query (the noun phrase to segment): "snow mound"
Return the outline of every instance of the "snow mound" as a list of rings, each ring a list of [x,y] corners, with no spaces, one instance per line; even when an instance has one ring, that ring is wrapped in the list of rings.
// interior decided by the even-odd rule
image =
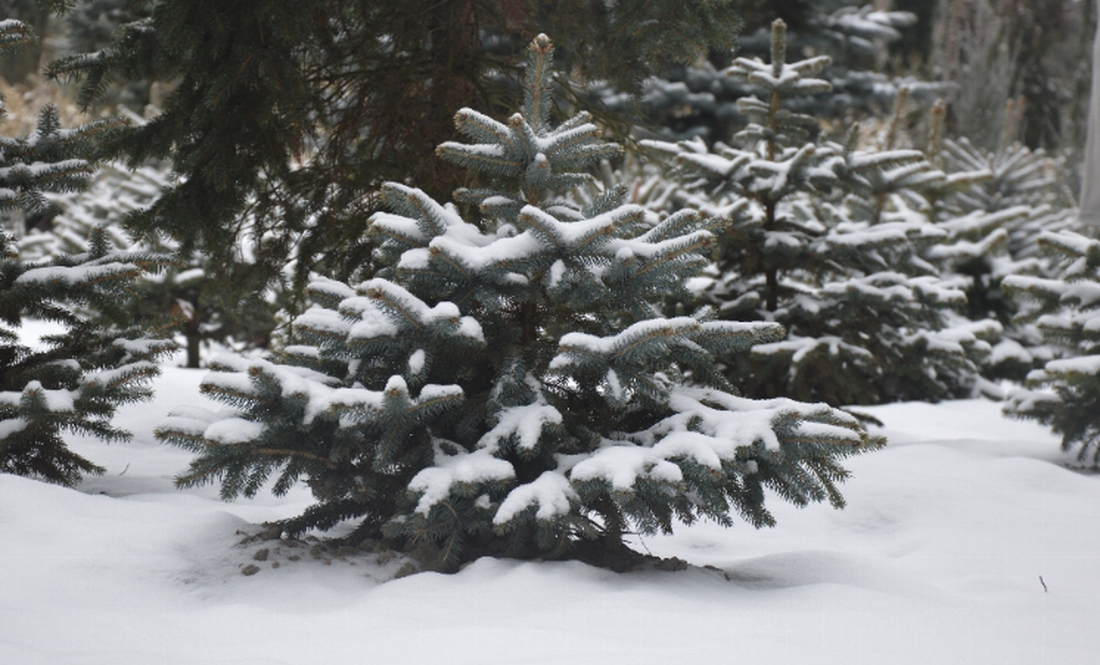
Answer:
[[[692,563],[687,571],[615,573],[574,562],[529,563],[483,558],[453,576],[425,573],[394,579],[405,560],[369,547],[353,550],[266,534],[262,523],[298,514],[312,500],[304,488],[229,504],[218,501],[215,486],[177,492],[171,478],[186,467],[187,453],[153,442],[152,425],[182,402],[196,410],[212,406],[196,392],[202,372],[166,368],[153,403],[123,408],[120,424],[136,432],[134,443],[110,445],[74,436],[72,448],[108,469],[74,490],[0,474],[0,660],[20,665],[173,665],[210,662],[231,665],[440,661],[467,665],[728,663],[732,662],[856,664],[998,663],[1082,665],[1096,661],[1091,633],[1099,619],[1100,477],[1071,469],[1054,436],[1032,423],[1006,420],[995,403],[980,401],[893,405],[863,409],[885,422],[886,449],[848,461],[853,476],[843,489],[849,505],[842,511],[770,501],[779,526],[757,532],[739,521],[732,529],[704,522],[669,535],[635,540],[639,550]],[[517,505],[553,509],[538,497],[516,497]]]

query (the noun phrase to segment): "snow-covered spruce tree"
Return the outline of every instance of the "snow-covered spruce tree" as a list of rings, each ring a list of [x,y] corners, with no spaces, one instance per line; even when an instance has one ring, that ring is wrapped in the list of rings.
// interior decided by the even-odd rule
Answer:
[[[977,327],[995,325],[1002,330],[982,370],[986,377],[1022,380],[1028,371],[1050,359],[1040,335],[1031,323],[1017,320],[1018,305],[1001,291],[1001,282],[1006,276],[1019,273],[1053,278],[1053,262],[1039,254],[1036,238],[1044,231],[1055,231],[1070,227],[1076,214],[1072,200],[1060,183],[1059,163],[1040,150],[1031,150],[1014,140],[1019,119],[1018,109],[1011,101],[1007,106],[1003,134],[996,150],[982,151],[965,138],[929,142],[930,157],[947,172],[946,178],[921,191],[929,205],[920,206],[948,236],[924,255],[948,278],[958,279],[968,298],[963,315]]]
[[[129,170],[117,164],[106,163],[97,166],[96,172],[90,176],[86,187],[79,190],[41,193],[50,209],[51,218],[47,227],[30,229],[17,243],[20,256],[25,261],[44,260],[64,254],[75,254],[87,252],[93,237],[102,229],[113,249],[124,250],[134,247],[134,240],[124,231],[123,224],[126,215],[142,209],[154,201],[168,183],[169,174],[166,169],[151,165]]]
[[[148,397],[147,380],[158,372],[152,358],[172,345],[169,341],[144,339],[139,331],[125,325],[124,305],[130,284],[153,257],[111,252],[102,233],[94,238],[88,252],[28,264],[14,255],[13,235],[0,229],[0,472],[31,476],[58,483],[74,485],[84,473],[102,472],[97,465],[68,449],[61,434],[66,431],[88,434],[111,440],[125,439],[128,434],[110,424],[116,406]],[[0,209],[38,210],[45,204],[43,192],[72,190],[84,186],[92,169],[84,157],[91,152],[93,136],[109,127],[109,123],[95,123],[73,129],[61,129],[55,109],[48,107],[41,112],[35,133],[20,138],[0,137]],[[36,346],[20,338],[19,329],[27,318],[60,323],[64,331],[46,337]],[[18,21],[0,21],[0,48],[10,48],[35,37]],[[118,325],[104,328],[102,321],[114,319]],[[97,310],[96,324],[87,309]]]
[[[457,112],[456,124],[475,144],[443,143],[439,155],[479,172],[482,188],[457,191],[457,199],[480,205],[478,226],[413,187],[390,183],[380,193],[391,212],[375,214],[370,227],[379,240],[379,276],[355,286],[319,279],[309,288],[316,305],[293,322],[297,344],[286,347],[282,363],[225,359],[203,382],[202,392],[233,407],[230,414],[183,409],[157,430],[160,438],[198,453],[181,486],[220,481],[223,498],[255,494],[273,474],[277,494],[303,477],[319,502],[283,527],[292,533],[353,518],[361,520],[357,537],[389,537],[397,546],[433,542],[440,547],[438,565],[448,568],[485,553],[525,557],[578,556],[603,565],[618,565],[628,531],[669,531],[675,522],[707,517],[728,525],[734,512],[758,527],[774,522],[763,501],[766,487],[798,505],[821,500],[843,504],[835,484],[846,476],[838,460],[879,444],[853,417],[820,404],[744,400],[714,368],[716,358],[781,336],[779,325],[658,316],[656,303],[704,265],[714,241],[710,220],[687,210],[652,225],[640,207],[622,204],[622,189],[609,190],[582,210],[567,193],[593,181],[582,169],[618,150],[598,140],[598,129],[581,113],[554,127],[550,120],[551,44],[542,34],[531,43],[523,109],[503,124],[469,108]]]
[[[821,139],[816,118],[788,109],[785,101],[826,90],[830,83],[816,77],[830,61],[826,56],[786,63],[785,24],[775,21],[771,64],[740,57],[729,70],[731,75],[755,87],[761,95],[744,98],[738,104],[752,122],[734,137],[737,147],[718,144],[712,150],[699,140],[675,144],[651,141],[644,144],[673,159],[683,191],[666,199],[733,219],[723,233],[714,279],[699,295],[724,319],[778,321],[788,329],[789,339],[755,347],[752,353],[730,359],[727,370],[752,397],[785,396],[840,405],[918,399],[939,399],[956,394],[976,368],[966,353],[983,345],[973,334],[944,332],[947,312],[965,302],[963,292],[941,281],[919,252],[944,236],[925,216],[897,214],[891,198],[944,177],[917,150],[858,149],[858,132],[851,132],[843,145]]]
[[[1062,448],[1067,451],[1077,450],[1077,458],[1093,467],[1100,467],[1100,241],[1069,231],[1043,233],[1038,240],[1043,247],[1061,258],[1062,273],[1054,278],[1013,275],[1004,278],[1002,287],[1031,306],[1020,315],[1035,322],[1048,343],[1065,352],[1066,357],[1048,361],[1043,368],[1031,372],[1027,378],[1027,387],[1010,393],[1005,409],[1009,415],[1037,420],[1050,426],[1063,437]]]

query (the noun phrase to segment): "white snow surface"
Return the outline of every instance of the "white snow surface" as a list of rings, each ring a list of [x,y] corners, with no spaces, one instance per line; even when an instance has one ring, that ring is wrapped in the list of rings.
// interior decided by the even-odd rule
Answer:
[[[768,497],[779,526],[757,531],[739,521],[730,529],[706,522],[635,542],[662,557],[677,556],[691,564],[687,571],[615,573],[574,562],[528,562],[483,558],[454,575],[423,573],[393,580],[399,561],[379,564],[373,552],[318,560],[286,541],[240,543],[263,522],[298,514],[313,501],[300,486],[281,499],[264,492],[251,500],[221,503],[215,486],[175,491],[171,478],[186,468],[190,453],[154,442],[152,429],[171,408],[217,408],[197,393],[202,371],[165,368],[154,402],[124,407],[118,422],[135,433],[133,443],[109,445],[73,435],[71,447],[108,470],[74,490],[0,474],[0,663],[19,665],[258,665],[446,662],[469,665],[730,663],[851,665],[1034,664],[1082,665],[1095,663],[1095,634],[1100,608],[1100,476],[1075,470],[1045,427],[1003,418],[995,402],[969,401],[862,408],[884,422],[887,448],[844,462],[854,475],[842,488],[849,505],[839,512],[820,504],[802,510]],[[253,560],[260,548],[271,550],[266,561]],[[245,565],[257,565],[259,573],[242,575]]]

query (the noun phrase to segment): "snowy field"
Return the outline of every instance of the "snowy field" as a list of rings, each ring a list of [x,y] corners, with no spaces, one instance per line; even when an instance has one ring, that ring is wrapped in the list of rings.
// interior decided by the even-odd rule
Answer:
[[[136,434],[129,445],[76,440],[72,447],[109,471],[73,490],[0,474],[0,663],[5,665],[334,664],[426,663],[524,665],[804,663],[858,665],[988,663],[1081,665],[1099,662],[1096,634],[1100,619],[1100,477],[1074,470],[1044,427],[1002,419],[998,405],[981,401],[894,405],[867,410],[885,422],[888,448],[847,462],[854,476],[843,488],[850,505],[841,512],[822,505],[799,510],[774,499],[770,504],[780,524],[769,530],[702,524],[640,544],[656,555],[681,558],[693,565],[685,571],[616,574],[577,563],[534,563],[481,559],[454,576],[426,573],[393,579],[402,561],[379,562],[376,553],[323,551],[276,541],[247,540],[266,521],[296,514],[311,502],[303,488],[280,500],[268,495],[230,504],[218,501],[215,487],[179,492],[170,480],[187,465],[189,454],[154,442],[151,430],[168,408],[197,401],[201,371],[167,369],[154,402],[124,409],[120,422]]]

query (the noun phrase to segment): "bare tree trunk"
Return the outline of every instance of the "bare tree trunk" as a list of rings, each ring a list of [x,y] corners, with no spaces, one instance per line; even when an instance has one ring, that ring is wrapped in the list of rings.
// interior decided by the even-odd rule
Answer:
[[[1092,56],[1092,83],[1088,118],[1087,135],[1080,201],[1080,219],[1082,223],[1100,226],[1100,21],[1098,21],[1098,28]]]

